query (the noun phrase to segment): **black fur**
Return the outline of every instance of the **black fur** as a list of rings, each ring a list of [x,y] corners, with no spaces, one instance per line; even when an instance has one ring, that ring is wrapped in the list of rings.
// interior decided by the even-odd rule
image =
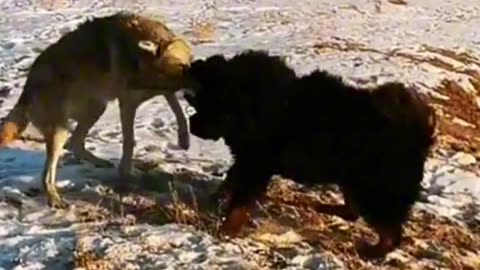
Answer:
[[[272,175],[279,174],[306,185],[333,183],[338,184],[344,194],[352,203],[356,211],[380,234],[385,230],[400,237],[402,224],[407,220],[411,207],[418,198],[426,158],[434,140],[435,117],[430,107],[420,100],[416,93],[399,83],[388,83],[373,89],[358,89],[343,82],[341,78],[318,70],[299,78],[279,57],[271,56],[262,51],[246,51],[228,60],[219,55],[193,62],[189,74],[198,81],[194,97],[186,96],[187,100],[198,112],[190,118],[191,133],[205,139],[217,139],[223,136],[236,161],[227,174],[226,185],[231,192],[230,210],[249,204],[265,191]]]

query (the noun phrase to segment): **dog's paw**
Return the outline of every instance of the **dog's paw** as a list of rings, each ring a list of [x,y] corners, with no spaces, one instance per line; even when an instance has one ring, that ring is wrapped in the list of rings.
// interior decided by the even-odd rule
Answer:
[[[368,260],[377,259],[381,259],[385,257],[392,249],[383,246],[378,244],[374,245],[371,244],[362,239],[363,240],[357,240],[355,246],[356,246],[357,254],[362,258]]]

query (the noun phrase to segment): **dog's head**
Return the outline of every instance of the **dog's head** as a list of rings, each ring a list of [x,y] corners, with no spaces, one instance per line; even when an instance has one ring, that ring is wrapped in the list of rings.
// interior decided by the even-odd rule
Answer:
[[[216,140],[227,135],[231,130],[231,125],[234,125],[232,117],[232,106],[228,103],[232,97],[227,96],[228,87],[225,83],[225,77],[228,73],[227,69],[227,61],[223,56],[215,55],[203,60],[198,60],[194,61],[186,72],[187,77],[196,84],[190,89],[192,90],[185,93],[185,98],[190,105],[195,108],[196,113],[190,117],[190,131],[199,138]]]
[[[184,95],[190,105],[194,107],[197,113],[190,118],[190,131],[201,138],[216,139],[222,136],[231,148],[241,147],[246,143],[261,137],[260,132],[267,132],[265,127],[277,117],[274,112],[280,105],[279,97],[284,95],[280,92],[285,91],[285,86],[297,78],[295,71],[289,67],[281,57],[269,55],[267,51],[253,50],[246,50],[227,60],[223,55],[211,56],[204,60],[195,60],[186,72],[186,76],[197,83],[192,88],[191,94]]]

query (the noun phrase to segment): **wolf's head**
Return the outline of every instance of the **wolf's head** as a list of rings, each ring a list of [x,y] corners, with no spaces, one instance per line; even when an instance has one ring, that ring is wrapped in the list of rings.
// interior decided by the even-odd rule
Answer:
[[[183,84],[189,85],[184,80],[184,73],[185,69],[189,68],[193,58],[192,50],[185,40],[177,38],[170,41],[159,44],[149,40],[142,40],[138,42],[138,48],[140,49],[140,53],[138,67],[139,79],[141,84],[151,84],[151,88],[160,88],[164,87],[169,88],[173,84],[181,88],[185,86]]]

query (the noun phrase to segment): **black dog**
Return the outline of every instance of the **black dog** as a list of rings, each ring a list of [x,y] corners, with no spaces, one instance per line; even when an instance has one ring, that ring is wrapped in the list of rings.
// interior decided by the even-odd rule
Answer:
[[[433,110],[418,97],[415,92],[398,83],[388,83],[373,89],[358,89],[343,83],[342,79],[322,71],[315,71],[310,74],[299,78],[280,57],[270,56],[264,51],[246,51],[228,60],[219,55],[193,62],[188,72],[198,84],[193,90],[194,96],[186,96],[187,101],[196,109],[196,114],[190,118],[190,129],[194,135],[207,139],[216,139],[223,137],[235,158],[235,163],[230,169],[220,192],[231,191],[226,220],[221,227],[224,232],[231,235],[236,234],[248,218],[249,209],[254,201],[263,195],[273,174],[279,174],[306,185],[334,183],[341,188],[345,201],[344,205],[317,205],[318,212],[337,215],[354,222],[361,215],[379,235],[379,242],[375,245],[365,245],[360,250],[362,255],[373,257],[382,256],[399,246],[402,236],[402,226],[408,218],[410,210],[419,195],[425,160],[434,141],[435,117]]]

